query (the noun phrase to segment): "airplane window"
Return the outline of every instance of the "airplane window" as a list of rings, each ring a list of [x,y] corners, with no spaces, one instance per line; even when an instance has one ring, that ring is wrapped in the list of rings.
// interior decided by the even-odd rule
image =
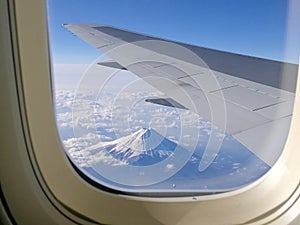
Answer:
[[[178,1],[95,1],[48,0],[49,35],[52,60],[55,107],[57,126],[65,151],[73,165],[87,179],[113,190],[135,194],[174,195],[194,193],[209,194],[231,191],[245,186],[263,177],[277,161],[283,150],[288,133],[293,109],[300,42],[285,39],[288,32],[288,1],[232,1],[200,0],[184,4]]]

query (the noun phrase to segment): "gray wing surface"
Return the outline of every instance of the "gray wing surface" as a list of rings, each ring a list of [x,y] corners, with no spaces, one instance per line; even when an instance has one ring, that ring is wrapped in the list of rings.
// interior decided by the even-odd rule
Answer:
[[[256,155],[270,166],[274,164],[280,155],[287,139],[293,108],[297,77],[298,65],[224,52],[148,36],[112,27],[95,24],[67,24],[63,26],[86,42],[109,56],[113,61],[101,63],[99,64],[129,70],[162,92],[169,98],[174,100],[177,104],[198,114],[206,120],[212,122],[215,126],[234,137]],[[199,166],[200,171],[204,170],[214,159],[219,149],[221,143],[210,141]],[[168,105],[170,101],[153,99],[149,102]]]

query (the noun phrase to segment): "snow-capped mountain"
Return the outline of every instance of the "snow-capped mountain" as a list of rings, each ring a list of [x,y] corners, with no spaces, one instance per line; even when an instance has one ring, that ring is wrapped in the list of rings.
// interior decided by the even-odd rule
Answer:
[[[104,150],[108,153],[114,158],[127,164],[139,166],[145,166],[153,164],[161,161],[170,156],[173,152],[177,146],[177,144],[164,137],[153,129],[143,128],[127,136],[121,137],[115,140],[107,142],[102,142],[88,148],[84,151],[95,151]]]
[[[166,138],[161,135],[153,129],[149,129],[143,128],[132,134],[128,136],[120,138],[116,141],[112,142],[111,146],[106,146],[106,149],[113,157],[126,162],[130,164],[135,165],[144,166],[153,164],[163,160],[171,155],[175,149],[177,145],[173,142]]]

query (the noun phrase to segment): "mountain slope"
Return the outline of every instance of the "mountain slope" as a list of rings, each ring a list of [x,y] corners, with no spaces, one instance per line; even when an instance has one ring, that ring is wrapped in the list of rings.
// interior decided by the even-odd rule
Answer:
[[[147,129],[143,128],[132,134],[118,139],[105,146],[105,149],[115,158],[119,160],[124,161],[131,165],[142,166],[150,165],[161,161],[168,157],[172,154],[175,149],[177,145],[173,142],[164,137],[157,132],[153,129]]]
[[[177,146],[177,144],[164,137],[153,129],[142,128],[134,133],[130,134],[131,135],[121,137],[115,140],[107,142],[101,142],[97,144],[84,149],[83,151],[86,156],[91,157],[95,157],[99,154],[102,154],[104,150],[108,156],[109,155],[123,164],[128,164],[136,166],[145,166],[154,164],[159,162],[163,160],[172,155],[174,151]]]

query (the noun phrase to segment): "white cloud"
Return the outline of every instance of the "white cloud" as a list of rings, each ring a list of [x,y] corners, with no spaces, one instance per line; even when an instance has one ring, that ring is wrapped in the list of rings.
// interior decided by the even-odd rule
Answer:
[[[169,171],[175,169],[175,165],[173,164],[167,164],[165,168],[165,171]]]
[[[167,135],[168,139],[176,143],[179,143],[179,133],[181,137],[180,143],[183,147],[192,148],[191,143],[203,142],[207,142],[207,136],[210,135],[212,127],[210,123],[203,120],[196,114],[186,110],[172,108],[149,103],[144,101],[145,97],[147,93],[143,92],[134,93],[124,92],[118,98],[117,102],[114,102],[115,96],[108,91],[102,93],[100,97],[92,91],[79,92],[75,93],[71,91],[58,90],[56,93],[56,106],[58,127],[63,128],[74,128],[75,133],[75,137],[63,140],[63,143],[67,151],[75,162],[82,166],[88,165],[92,166],[98,163],[106,163],[113,166],[126,164],[114,158],[101,147],[97,148],[97,144],[104,144],[112,141],[121,134],[129,134],[142,128],[150,126],[163,134]],[[180,126],[184,126],[185,133],[180,133],[182,130]],[[170,164],[166,169],[172,169],[174,165]],[[221,132],[217,137],[224,138]],[[198,140],[199,137],[204,135],[203,139]],[[119,127],[114,127],[116,121]],[[127,104],[133,108],[129,109]]]

